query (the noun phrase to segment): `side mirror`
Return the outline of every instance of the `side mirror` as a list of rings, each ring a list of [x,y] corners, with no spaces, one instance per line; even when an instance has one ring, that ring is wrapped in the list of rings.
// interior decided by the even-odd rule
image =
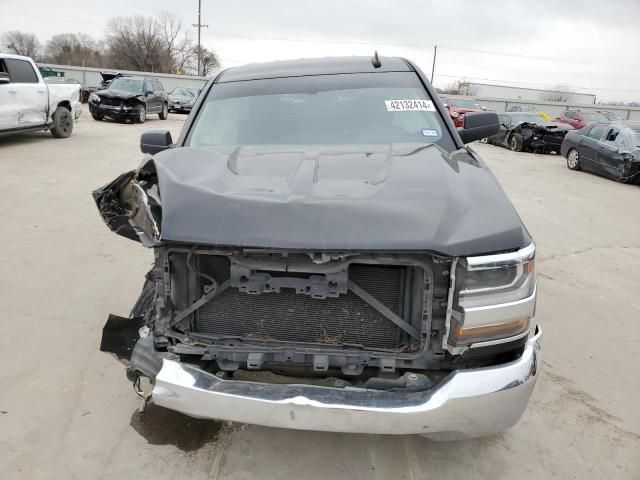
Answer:
[[[11,82],[9,74],[5,72],[0,72],[0,85],[5,84],[7,84]]]
[[[147,90],[145,93],[145,95],[153,95],[154,92],[151,90]]]
[[[500,130],[499,116],[494,112],[475,112],[465,114],[463,118],[463,127],[458,129],[458,132],[462,140],[465,144],[497,134]]]
[[[156,154],[170,147],[173,143],[171,133],[167,130],[150,130],[142,133],[140,143],[140,149],[142,153]]]

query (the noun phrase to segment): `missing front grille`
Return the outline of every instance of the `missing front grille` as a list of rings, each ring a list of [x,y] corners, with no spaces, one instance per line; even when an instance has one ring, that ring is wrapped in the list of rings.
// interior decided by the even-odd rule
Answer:
[[[250,292],[243,290],[240,283],[237,287],[229,287],[199,309],[195,316],[195,332],[222,337],[236,337],[247,340],[291,342],[338,346],[360,346],[366,348],[400,351],[414,351],[420,340],[409,336],[403,328],[389,318],[385,308],[398,318],[420,331],[421,306],[414,301],[416,285],[424,286],[424,276],[421,267],[353,263],[345,271],[345,276],[374,299],[373,305],[350,289],[335,295],[321,298],[295,288],[282,288],[273,292],[278,279],[285,284],[291,278],[291,285],[307,282],[312,285],[311,277],[317,277],[313,282],[320,283],[319,273],[254,271],[250,275],[262,280]],[[198,255],[198,267],[201,272],[222,284],[234,276],[229,258],[213,255]],[[201,287],[207,282],[202,280]]]

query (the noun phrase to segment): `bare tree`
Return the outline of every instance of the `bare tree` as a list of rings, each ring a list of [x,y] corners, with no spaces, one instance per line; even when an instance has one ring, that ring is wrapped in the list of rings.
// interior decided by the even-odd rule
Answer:
[[[118,17],[110,19],[107,24],[107,51],[114,68],[160,72],[165,73],[191,73],[195,68],[195,57],[198,55],[189,32],[185,29],[181,19],[164,10],[155,17]],[[208,62],[217,65],[217,58],[214,54],[210,53]]]
[[[565,84],[560,84],[540,94],[540,99],[544,101],[553,102],[561,102],[565,103],[568,102],[571,96],[575,92],[569,85]]]
[[[104,59],[100,48],[97,42],[89,36],[83,33],[74,34],[72,33],[54,35],[46,44],[44,60],[51,63],[86,66],[91,67],[99,67],[104,66]]]
[[[202,65],[201,76],[207,76],[220,66],[219,59],[215,52],[209,50],[203,47],[201,50],[201,57]],[[196,63],[197,61],[197,45],[194,50],[196,54]],[[196,73],[197,71],[197,65],[196,67]]]
[[[160,26],[155,18],[138,16],[130,17],[115,17],[107,20],[107,29],[108,35],[106,40],[108,54],[113,68],[157,72],[163,72],[163,63],[162,59],[165,52]]]
[[[183,73],[188,70],[193,60],[196,53],[193,49],[193,41],[189,31],[183,30],[182,20],[169,12],[163,11],[156,17],[161,30],[165,50],[163,70],[167,72],[178,73]]]
[[[463,78],[456,80],[452,81],[448,86],[443,89],[443,93],[447,94],[456,95],[461,95],[474,96],[478,95],[479,91],[479,87],[473,83],[469,82],[467,78]]]
[[[18,31],[9,31],[2,34],[0,41],[0,46],[13,54],[26,56],[34,58],[37,57],[40,45],[38,40],[34,34]]]

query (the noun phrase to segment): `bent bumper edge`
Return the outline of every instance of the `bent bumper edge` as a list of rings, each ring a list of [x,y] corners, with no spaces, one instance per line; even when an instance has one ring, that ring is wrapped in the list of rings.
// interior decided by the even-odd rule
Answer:
[[[274,427],[308,430],[340,432],[386,434],[420,434],[436,440],[448,440],[481,436],[503,431],[517,423],[526,409],[541,367],[541,331],[538,327],[534,336],[528,340],[520,358],[507,364],[453,372],[433,389],[423,392],[400,393],[359,389],[342,389],[305,385],[285,385],[223,380],[194,366],[165,359],[156,379],[152,397],[155,404],[195,417],[216,419]]]

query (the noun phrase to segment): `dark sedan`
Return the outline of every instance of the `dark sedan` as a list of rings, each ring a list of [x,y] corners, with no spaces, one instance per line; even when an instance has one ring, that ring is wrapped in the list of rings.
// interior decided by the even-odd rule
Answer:
[[[505,147],[517,152],[523,151],[548,153],[553,151],[558,152],[561,144],[567,132],[574,128],[567,124],[554,122],[548,122],[535,113],[525,112],[506,112],[499,115],[500,131],[487,139],[487,143]]]
[[[640,122],[613,122],[607,124],[601,122],[567,134],[562,144],[561,153],[567,160],[567,167],[572,170],[583,170],[588,171],[611,178],[620,182],[640,184]]]

